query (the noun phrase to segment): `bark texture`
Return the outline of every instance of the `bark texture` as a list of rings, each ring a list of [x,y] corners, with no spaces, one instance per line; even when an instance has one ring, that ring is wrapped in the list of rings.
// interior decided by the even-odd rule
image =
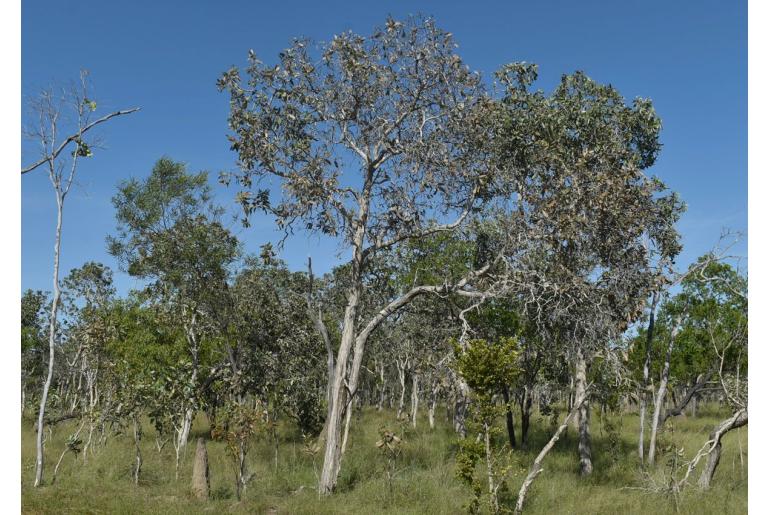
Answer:
[[[587,396],[587,364],[582,350],[578,348],[576,362],[575,385],[575,398],[582,400],[579,404],[576,402],[578,409],[578,434],[579,436],[578,447],[579,461],[580,459],[579,469],[581,476],[590,475],[593,469],[591,452],[590,425],[590,407]]]

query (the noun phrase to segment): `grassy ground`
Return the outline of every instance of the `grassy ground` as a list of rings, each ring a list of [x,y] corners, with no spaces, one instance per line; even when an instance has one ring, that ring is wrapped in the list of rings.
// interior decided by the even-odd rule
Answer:
[[[65,456],[56,484],[34,489],[34,435],[30,421],[22,421],[22,513],[91,514],[181,514],[208,513],[351,514],[422,514],[463,513],[471,492],[454,477],[455,434],[443,419],[432,432],[421,418],[416,429],[399,427],[392,412],[365,411],[353,424],[350,446],[343,463],[337,494],[320,500],[314,490],[316,481],[313,459],[303,451],[303,444],[291,427],[282,428],[276,468],[275,449],[268,439],[255,441],[247,463],[254,474],[239,503],[234,497],[234,472],[221,443],[208,442],[211,477],[212,500],[207,503],[196,502],[189,493],[194,442],[180,466],[179,481],[174,478],[174,450],[169,443],[160,455],[154,447],[154,434],[147,423],[143,445],[144,466],[139,486],[130,481],[134,442],[129,434],[113,437],[83,463],[83,457]],[[544,471],[531,488],[525,512],[532,514],[653,514],[678,513],[711,514],[747,513],[747,428],[731,432],[723,441],[723,455],[711,490],[705,493],[693,489],[676,500],[644,489],[648,484],[640,472],[636,451],[638,416],[631,414],[612,417],[619,439],[611,438],[597,413],[592,419],[594,474],[588,478],[578,478],[575,431],[571,428],[545,460]],[[684,448],[684,457],[691,457],[705,441],[711,428],[728,413],[705,409],[696,418],[677,418],[660,437],[661,446]],[[509,483],[511,491],[517,491],[529,465],[550,435],[550,419],[534,416],[529,449],[513,453],[514,469]],[[403,433],[403,445],[391,494],[384,472],[386,463],[374,444],[379,439],[379,427],[387,427]],[[75,429],[74,424],[59,424],[47,446],[46,482],[68,437]],[[654,477],[665,478],[670,454],[663,454],[656,469],[649,471]],[[197,419],[192,436],[208,436],[205,418]],[[320,468],[321,455],[317,457],[316,468]],[[739,446],[743,451],[743,466]]]

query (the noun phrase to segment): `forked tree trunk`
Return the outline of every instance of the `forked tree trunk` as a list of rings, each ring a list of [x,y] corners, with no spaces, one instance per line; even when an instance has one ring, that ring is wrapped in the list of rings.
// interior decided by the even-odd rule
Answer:
[[[587,379],[587,364],[582,349],[578,348],[576,359],[575,388],[575,397],[582,400],[578,406],[578,451],[580,463],[579,468],[581,476],[590,475],[592,471],[591,442],[590,435],[590,406],[586,395]]]
[[[348,401],[348,397],[344,382],[347,375],[347,365],[355,339],[354,329],[357,315],[361,286],[356,286],[350,292],[343,322],[343,328],[332,381],[332,402],[329,410],[323,464],[319,481],[319,494],[324,495],[331,494],[335,488],[340,468],[341,454],[341,437],[342,425]]]
[[[346,452],[351,420],[354,409],[354,405],[357,399],[355,395],[350,401],[347,410],[346,409],[345,423],[342,442],[341,453],[343,456]]]

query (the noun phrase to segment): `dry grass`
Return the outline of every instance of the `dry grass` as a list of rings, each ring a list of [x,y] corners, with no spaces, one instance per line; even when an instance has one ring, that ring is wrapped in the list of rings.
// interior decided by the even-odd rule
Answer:
[[[132,439],[128,434],[112,437],[104,447],[97,447],[86,463],[70,454],[63,461],[56,484],[34,489],[34,437],[30,421],[22,422],[22,513],[91,514],[132,514],[257,513],[300,514],[416,514],[463,513],[470,494],[454,476],[455,435],[444,420],[431,432],[422,418],[417,430],[399,427],[392,412],[365,411],[354,423],[350,448],[345,459],[336,495],[319,499],[315,491],[315,475],[312,458],[303,451],[302,440],[292,427],[281,428],[277,468],[274,461],[274,447],[268,439],[256,441],[247,463],[254,474],[239,503],[235,500],[232,468],[221,443],[208,442],[213,500],[203,504],[194,500],[189,491],[194,445],[189,446],[177,482],[174,478],[174,454],[170,444],[159,454],[155,448],[153,432],[148,423],[143,444],[144,466],[140,485],[134,486],[130,477],[133,456]],[[637,415],[612,416],[620,437],[614,448],[597,414],[592,419],[595,473],[589,478],[577,477],[575,432],[571,429],[546,459],[544,470],[530,491],[525,512],[533,514],[653,514],[676,513],[693,514],[747,513],[747,444],[746,427],[732,432],[723,440],[723,456],[711,490],[704,493],[693,487],[675,502],[672,497],[649,491],[636,457]],[[668,425],[661,438],[661,447],[684,447],[684,457],[691,456],[705,441],[711,428],[727,414],[720,410],[703,410],[697,418],[678,418]],[[386,463],[375,446],[380,426],[403,431],[404,442],[391,497],[385,478]],[[530,449],[514,453],[514,473],[509,482],[511,492],[515,492],[540,446],[548,439],[549,420],[534,415]],[[47,443],[47,480],[74,424],[56,426],[52,440]],[[663,483],[669,471],[665,453],[649,475]],[[197,420],[193,437],[207,436],[207,423],[202,417]],[[506,503],[511,506],[515,500],[512,494]],[[739,443],[743,450],[743,465],[739,451]]]

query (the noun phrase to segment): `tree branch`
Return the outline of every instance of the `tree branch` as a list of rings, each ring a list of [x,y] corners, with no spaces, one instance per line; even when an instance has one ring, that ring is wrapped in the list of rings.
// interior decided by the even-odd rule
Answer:
[[[82,137],[84,133],[94,127],[115,117],[132,113],[140,110],[141,108],[137,107],[132,109],[117,111],[109,114],[88,124],[76,133],[66,138],[62,144],[51,153],[33,164],[21,169],[21,174],[25,174],[34,170],[45,163],[54,160],[66,147],[70,143]]]

